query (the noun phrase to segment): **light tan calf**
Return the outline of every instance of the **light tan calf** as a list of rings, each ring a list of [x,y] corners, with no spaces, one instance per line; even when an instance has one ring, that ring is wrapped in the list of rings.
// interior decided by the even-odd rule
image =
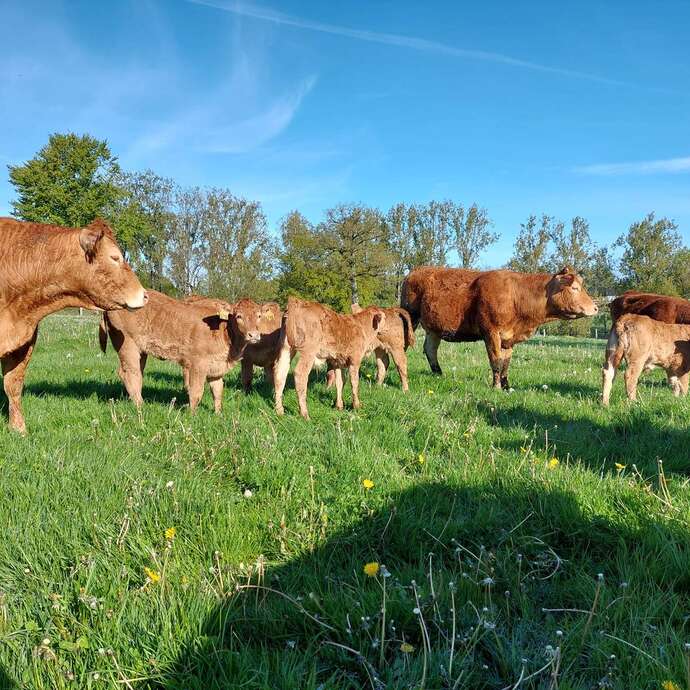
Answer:
[[[136,312],[107,312],[103,318],[100,335],[101,348],[105,351],[108,334],[120,360],[119,374],[131,399],[139,408],[143,401],[141,393],[143,372],[149,354],[164,360],[176,361],[182,367],[184,383],[188,393],[190,409],[194,412],[200,401],[207,380],[214,400],[215,411],[219,413],[222,407],[223,377],[241,358],[247,344],[258,342],[264,314],[261,308],[249,299],[230,304],[210,298],[197,299],[188,302],[177,300],[155,291],[149,291],[149,304]]]
[[[614,325],[608,339],[605,362],[602,371],[602,404],[608,405],[615,374],[622,360],[626,360],[625,382],[627,395],[630,400],[636,400],[637,383],[641,373],[657,366],[664,368],[674,395],[687,394],[690,368],[690,325],[669,324],[657,321],[645,316],[633,314],[624,314]]]
[[[343,383],[341,368],[349,368],[352,390],[353,408],[358,409],[361,405],[358,394],[359,370],[362,359],[378,345],[378,331],[384,326],[386,319],[382,309],[370,309],[354,315],[339,314],[327,307],[318,303],[304,301],[290,297],[288,304],[281,341],[281,352],[274,369],[275,387],[275,405],[277,414],[283,414],[282,397],[292,354],[299,353],[300,358],[295,368],[294,377],[300,412],[305,419],[309,418],[306,400],[309,373],[315,364],[325,362],[336,371],[336,408],[343,409],[342,387]]]
[[[377,384],[382,385],[384,381],[389,364],[392,356],[400,377],[402,389],[405,393],[409,390],[407,370],[407,363],[406,348],[414,346],[415,340],[414,330],[408,312],[401,308],[390,308],[369,307],[366,309],[382,310],[386,316],[385,324],[381,327],[378,333],[378,343],[374,351],[377,367]],[[335,370],[329,369],[327,377],[328,386],[331,387],[335,382]],[[353,314],[365,311],[357,304],[351,304],[351,310]]]

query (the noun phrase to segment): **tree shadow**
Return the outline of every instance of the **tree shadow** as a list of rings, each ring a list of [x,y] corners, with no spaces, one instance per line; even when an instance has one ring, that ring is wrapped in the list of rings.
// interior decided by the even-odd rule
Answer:
[[[25,387],[25,391],[37,396],[48,395],[78,399],[87,399],[94,396],[101,401],[106,402],[112,399],[117,400],[123,398],[127,398],[127,394],[122,384],[102,382],[95,380],[80,380],[62,383],[43,381],[33,381]],[[144,383],[142,390],[142,396],[145,402],[167,405],[175,398],[187,400],[184,388],[176,389],[170,387],[148,386]]]
[[[683,474],[690,474],[690,458],[687,453],[688,436],[686,431],[668,427],[666,412],[663,408],[650,410],[640,403],[623,403],[625,410],[606,409],[606,421],[599,422],[585,416],[577,416],[578,410],[574,410],[566,416],[557,412],[544,412],[513,401],[504,406],[496,406],[490,403],[479,403],[477,408],[489,425],[508,431],[517,431],[511,439],[494,438],[493,445],[520,453],[527,446],[540,453],[555,454],[561,459],[568,457],[595,471],[618,472],[616,465],[635,465],[644,473],[657,475],[657,459],[663,460],[666,470]],[[525,441],[525,431],[532,435],[532,441]],[[592,398],[592,405],[599,405],[598,398]],[[568,394],[572,394],[567,385]]]
[[[690,583],[690,539],[686,530],[656,521],[640,510],[634,497],[621,494],[621,519],[591,513],[573,494],[525,479],[507,483],[500,478],[471,486],[422,484],[392,496],[377,510],[363,509],[360,517],[313,548],[266,569],[258,565],[253,574],[230,567],[224,570],[225,596],[195,633],[183,643],[178,659],[152,687],[168,690],[192,690],[230,688],[417,688],[424,672],[428,688],[504,688],[543,664],[545,645],[562,645],[567,652],[569,687],[593,687],[611,672],[609,654],[618,655],[613,687],[637,687],[641,672],[654,674],[656,667],[624,645],[591,634],[584,622],[596,591],[600,609],[593,614],[594,625],[645,649],[678,648],[678,655],[667,655],[663,661],[679,678],[684,671],[682,612],[687,608]],[[384,563],[391,574],[387,581],[385,650],[380,657],[381,570],[376,580],[363,574],[364,563]],[[669,619],[654,618],[654,628],[635,623],[647,618],[662,599]],[[450,677],[448,652],[453,629],[457,633],[456,666]],[[262,588],[232,589],[233,573],[241,587],[258,582]],[[548,679],[542,675],[520,687],[535,688]],[[625,509],[636,512],[636,524],[624,523]],[[405,654],[404,644],[412,645],[415,653]],[[566,631],[562,641],[556,630]],[[597,586],[596,573],[603,573]]]

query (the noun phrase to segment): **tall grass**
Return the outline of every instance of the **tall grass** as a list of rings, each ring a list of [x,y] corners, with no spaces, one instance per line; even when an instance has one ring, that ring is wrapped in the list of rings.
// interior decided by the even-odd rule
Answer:
[[[208,396],[195,417],[189,415],[178,369],[167,363],[149,361],[144,385],[145,406],[140,416],[121,392],[114,353],[99,354],[94,319],[59,316],[45,322],[27,380],[25,411],[31,435],[21,439],[0,426],[0,526],[0,688],[385,688],[640,688],[690,688],[687,652],[690,573],[687,401],[674,399],[660,373],[644,377],[638,404],[628,405],[617,382],[610,410],[597,405],[602,342],[541,338],[515,349],[510,394],[490,390],[487,358],[480,345],[442,345],[443,378],[431,376],[419,348],[410,357],[410,394],[402,394],[395,373],[378,389],[373,362],[364,366],[363,410],[336,412],[322,372],[316,374],[309,389],[311,423],[298,418],[294,390],[287,389],[285,418],[274,416],[270,391],[257,372],[257,392],[247,397],[238,390],[236,372],[229,374],[222,416],[215,416]]]

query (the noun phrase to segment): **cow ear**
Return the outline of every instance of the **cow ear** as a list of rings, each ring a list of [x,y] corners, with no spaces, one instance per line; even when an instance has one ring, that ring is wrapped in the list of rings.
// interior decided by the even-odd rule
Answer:
[[[378,331],[382,325],[385,317],[381,312],[378,312],[373,315],[372,324],[374,331]]]
[[[96,252],[97,247],[104,234],[104,230],[102,224],[98,223],[92,223],[81,230],[79,237],[80,246],[86,254],[87,258],[92,259]]]
[[[575,276],[572,272],[564,274],[562,273],[557,274],[558,280],[561,285],[567,286],[572,285],[575,279]]]

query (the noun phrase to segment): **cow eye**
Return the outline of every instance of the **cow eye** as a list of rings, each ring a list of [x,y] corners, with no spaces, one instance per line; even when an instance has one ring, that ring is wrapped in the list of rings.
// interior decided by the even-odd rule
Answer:
[[[121,257],[117,255],[111,255],[111,259],[116,263],[118,263],[121,261]]]

